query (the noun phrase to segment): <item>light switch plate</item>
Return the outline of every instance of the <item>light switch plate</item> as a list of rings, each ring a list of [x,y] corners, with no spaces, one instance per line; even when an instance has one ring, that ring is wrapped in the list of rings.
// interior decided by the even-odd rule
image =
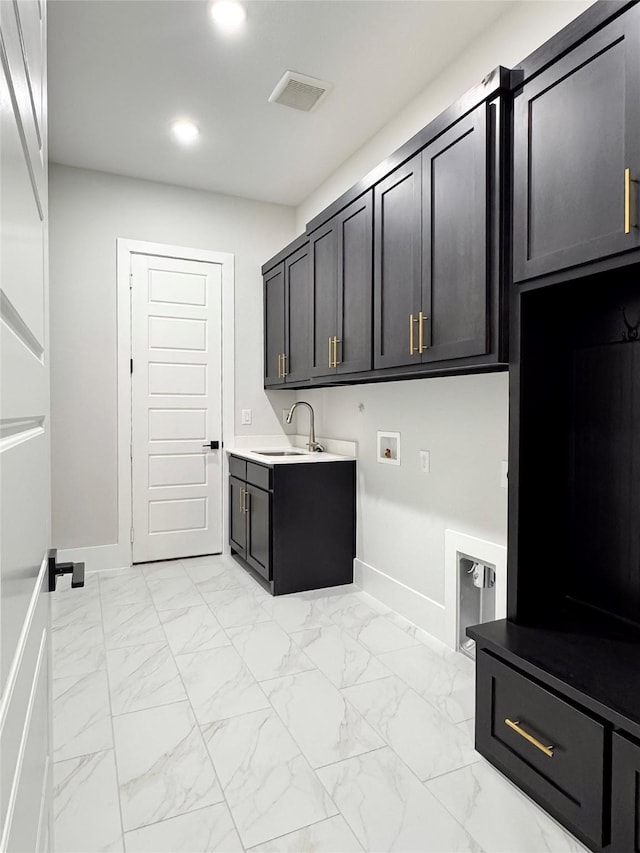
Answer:
[[[430,473],[430,452],[422,449],[419,453],[421,471],[424,473]]]
[[[252,421],[252,409],[242,409],[241,414],[241,425],[251,425]]]

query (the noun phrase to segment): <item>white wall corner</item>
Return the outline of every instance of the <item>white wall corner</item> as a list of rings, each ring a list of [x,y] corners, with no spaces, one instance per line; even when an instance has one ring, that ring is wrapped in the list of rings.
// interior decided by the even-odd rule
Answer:
[[[445,633],[445,607],[421,593],[368,564],[356,558],[354,562],[354,582],[362,589],[440,641],[444,641]]]
[[[459,555],[473,556],[495,567],[496,576],[495,591],[495,619],[506,619],[507,585],[507,550],[505,546],[455,531],[448,528],[445,532],[445,625],[444,642],[453,650],[458,650],[459,588],[459,578],[458,559]]]

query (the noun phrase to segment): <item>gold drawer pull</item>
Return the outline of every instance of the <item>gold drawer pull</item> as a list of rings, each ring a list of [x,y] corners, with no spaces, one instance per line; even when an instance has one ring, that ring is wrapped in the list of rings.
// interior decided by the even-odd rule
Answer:
[[[287,361],[288,357],[286,353],[282,353],[282,378],[284,378],[289,375],[288,374],[287,365]]]
[[[333,340],[330,336],[328,339],[328,365],[330,369],[334,366],[333,363],[332,344]]]
[[[542,752],[548,757],[552,758],[554,753],[554,746],[546,746],[541,742],[525,731],[521,728],[518,721],[512,721],[505,717],[505,724],[530,743]]]

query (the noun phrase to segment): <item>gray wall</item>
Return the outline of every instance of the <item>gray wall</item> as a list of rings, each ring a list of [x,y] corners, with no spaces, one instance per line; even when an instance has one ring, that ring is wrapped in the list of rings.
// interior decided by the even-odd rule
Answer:
[[[270,434],[281,431],[282,402],[278,400],[274,411],[262,387],[262,325],[261,264],[294,237],[294,210],[290,208],[52,164],[50,170],[50,237],[53,544],[62,549],[111,544],[118,542],[117,511],[116,241],[118,237],[235,253],[235,293],[236,433]],[[241,408],[253,409],[252,426],[239,426]]]

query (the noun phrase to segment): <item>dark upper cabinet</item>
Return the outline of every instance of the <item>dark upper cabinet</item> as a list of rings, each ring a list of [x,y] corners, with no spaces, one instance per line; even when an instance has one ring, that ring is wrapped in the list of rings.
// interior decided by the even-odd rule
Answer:
[[[422,178],[421,155],[419,154],[395,170],[374,188],[374,368],[387,368],[407,365],[413,361],[419,333],[412,330],[412,320],[418,318],[422,296],[421,244],[422,240]]]
[[[310,240],[311,262],[312,322],[311,377],[371,370],[372,354],[371,350],[373,213],[372,194],[370,190],[312,234]]]
[[[266,387],[310,387],[506,369],[508,354],[508,277],[511,128],[510,72],[499,67],[403,146],[308,224],[306,233],[263,267],[265,282]],[[284,315],[271,318],[269,292],[284,303]]]
[[[486,354],[489,348],[489,314],[488,173],[491,163],[488,157],[487,132],[487,105],[483,104],[451,128],[422,152],[422,282],[421,315],[417,313],[418,336],[414,339],[423,363]]]
[[[310,276],[309,249],[308,244],[298,250],[284,262],[285,272],[285,337],[284,370],[286,382],[297,382],[309,379],[310,363]]]
[[[283,356],[285,352],[285,266],[283,261],[264,275],[264,368],[265,386],[283,383]]]
[[[292,382],[298,383],[309,378],[310,360],[310,275],[308,243],[304,243],[263,275],[264,295],[264,381],[265,387]]]
[[[639,248],[640,244],[639,218],[640,142],[640,8],[633,8],[597,32],[516,91],[514,102],[514,280],[518,281],[557,272]]]
[[[488,177],[492,165],[487,142],[487,110],[493,108],[483,104],[450,128],[418,155],[395,171],[375,188],[375,367],[381,368],[434,362],[483,355],[489,351],[490,301],[488,219],[489,194]]]
[[[311,368],[310,373],[312,377],[324,376],[335,372],[333,365],[333,338],[336,334],[337,321],[338,261],[337,252],[338,230],[333,219],[311,235],[310,239],[311,261],[311,302],[312,318]]]

